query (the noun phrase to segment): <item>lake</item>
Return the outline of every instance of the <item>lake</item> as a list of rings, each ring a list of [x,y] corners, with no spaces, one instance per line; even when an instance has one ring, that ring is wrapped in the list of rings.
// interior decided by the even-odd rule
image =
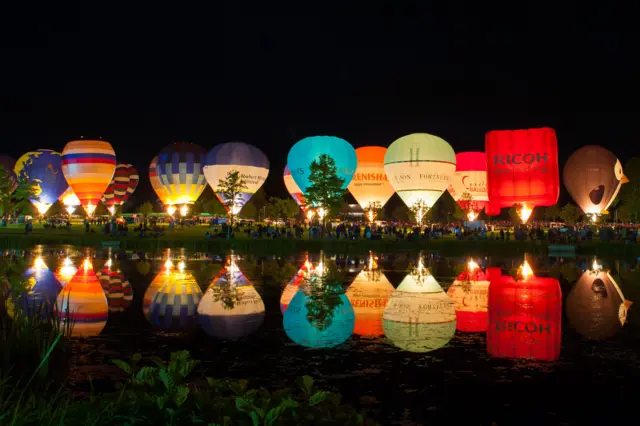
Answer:
[[[142,352],[144,359],[187,348],[201,363],[201,375],[248,379],[254,384],[272,388],[293,386],[297,376],[312,375],[321,387],[342,393],[344,401],[368,410],[384,424],[417,424],[465,421],[474,424],[597,424],[623,418],[633,410],[640,387],[640,315],[631,303],[640,297],[640,271],[637,260],[584,257],[552,257],[533,255],[506,257],[446,257],[430,252],[357,254],[310,252],[287,257],[257,256],[238,252],[200,253],[176,250],[145,252],[39,246],[29,250],[5,250],[2,254],[23,257],[33,267],[32,294],[15,304],[27,310],[30,300],[57,300],[70,308],[76,337],[67,356],[69,387],[80,394],[90,390],[90,382],[97,391],[110,391],[122,373],[109,361]]]

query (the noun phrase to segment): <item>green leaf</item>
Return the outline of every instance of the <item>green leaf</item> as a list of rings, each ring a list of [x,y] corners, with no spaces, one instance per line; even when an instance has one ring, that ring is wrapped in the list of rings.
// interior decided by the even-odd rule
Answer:
[[[152,377],[155,373],[157,369],[155,367],[145,366],[140,369],[136,375],[136,379],[145,382],[143,381],[148,381],[150,377]]]
[[[244,388],[240,382],[230,382],[229,385],[229,389],[235,394],[239,396],[244,395]]]
[[[156,405],[157,405],[159,409],[163,409],[168,399],[168,396],[164,395],[162,396],[160,396],[156,397]]]
[[[190,389],[186,386],[181,386],[177,388],[175,399],[175,402],[177,406],[181,406],[187,399],[190,392]]]
[[[131,366],[126,362],[122,360],[116,359],[115,359],[111,361],[113,363],[127,374],[132,374],[133,371]]]
[[[309,398],[309,406],[314,406],[323,402],[327,399],[330,393],[325,391],[319,391],[315,393]]]
[[[134,354],[131,358],[133,360],[131,361],[138,362],[140,361],[142,357],[140,353],[138,353]]]
[[[265,417],[265,421],[267,425],[273,425],[279,417],[283,411],[284,409],[280,406],[272,408],[268,411]]]
[[[165,368],[166,364],[162,359],[156,356],[149,357],[151,358],[149,359],[154,363],[160,368]]]
[[[175,383],[173,379],[166,371],[162,370],[159,372],[159,376],[165,386],[166,389],[171,392],[173,391],[175,387]]]
[[[199,363],[199,361],[195,360],[189,360],[180,366],[180,375],[183,377],[187,377],[195,368]]]
[[[306,376],[299,377],[297,380],[297,384],[302,391],[307,395],[311,395],[313,389],[313,385],[314,381],[312,377],[308,376],[304,375]]]

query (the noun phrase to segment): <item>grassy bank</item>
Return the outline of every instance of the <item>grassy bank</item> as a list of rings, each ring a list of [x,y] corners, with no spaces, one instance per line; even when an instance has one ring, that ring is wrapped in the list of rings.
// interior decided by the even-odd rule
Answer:
[[[118,242],[120,248],[135,250],[160,250],[166,248],[184,248],[192,251],[211,252],[225,251],[231,249],[241,252],[256,254],[288,254],[303,251],[317,251],[322,250],[332,253],[365,253],[370,250],[376,252],[429,251],[451,256],[462,255],[510,255],[526,253],[548,254],[548,244],[544,242],[520,241],[474,240],[459,241],[451,237],[436,240],[418,241],[397,240],[393,237],[375,241],[361,240],[309,239],[306,235],[301,239],[286,239],[250,238],[244,233],[240,233],[233,239],[205,239],[204,235],[208,228],[202,227],[168,230],[162,236],[141,238],[132,232],[128,236],[111,237],[98,232],[87,234],[81,226],[75,225],[70,231],[45,229],[39,225],[35,225],[32,235],[25,235],[23,228],[0,228],[0,248],[28,249],[38,244],[49,245],[60,245],[67,244],[83,247],[101,247],[105,243]],[[640,248],[636,245],[619,242],[603,242],[596,240],[577,243],[576,254],[593,255],[626,258],[640,256]]]

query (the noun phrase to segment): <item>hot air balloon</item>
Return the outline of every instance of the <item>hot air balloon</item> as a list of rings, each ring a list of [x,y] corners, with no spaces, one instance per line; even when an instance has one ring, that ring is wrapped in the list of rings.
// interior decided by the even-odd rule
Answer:
[[[72,326],[71,336],[76,337],[86,337],[97,336],[106,326],[108,315],[108,306],[105,294],[92,267],[90,258],[84,260],[83,266],[57,296],[57,308],[62,327]]]
[[[98,278],[107,298],[109,312],[123,312],[130,307],[133,298],[133,292],[129,282],[121,271],[117,269],[114,270],[111,259],[108,259],[101,271],[97,274]]]
[[[370,255],[368,267],[360,272],[346,291],[346,295],[354,308],[355,318],[354,334],[364,337],[379,337],[383,335],[384,331],[382,325],[382,320],[386,305],[394,291],[394,287],[385,276],[383,272],[378,269],[376,257]]]
[[[206,151],[198,145],[185,142],[179,142],[166,147],[158,154],[156,162],[156,170],[157,176],[166,193],[169,205],[184,205],[193,204],[204,190],[206,186],[206,179],[203,173],[203,167],[205,163]]]
[[[76,208],[80,205],[80,201],[73,191],[71,187],[68,187],[64,193],[59,197],[60,202],[65,206],[65,210],[67,211],[69,215],[73,214]]]
[[[487,189],[487,172],[486,157],[483,152],[463,152],[456,154],[456,171],[453,177],[452,183],[448,189],[453,199],[457,202],[461,209],[467,212],[468,218],[472,221],[483,208],[488,200]]]
[[[387,148],[375,146],[360,147],[355,150],[357,158],[357,167],[353,179],[349,185],[348,189],[362,208],[366,211],[371,221],[375,219],[375,210],[384,206],[389,199],[395,192],[387,177],[384,166],[384,160]]]
[[[616,156],[608,150],[600,146],[588,145],[579,149],[572,154],[565,165],[563,173],[563,179],[565,187],[573,199],[583,211],[594,218],[602,213],[607,213],[607,210],[617,195],[622,184],[629,181],[624,175],[622,165]]]
[[[66,257],[62,263],[58,268],[54,274],[56,278],[61,284],[64,288],[74,277],[78,270],[70,258]]]
[[[353,146],[346,141],[340,138],[331,136],[311,136],[303,139],[297,142],[288,153],[287,162],[292,178],[304,194],[310,184],[308,179],[312,162],[319,160],[321,155],[326,154],[334,160],[337,171],[337,176],[344,180],[343,189],[347,188],[353,178],[353,175],[356,169],[358,160]]]
[[[559,179],[556,131],[550,128],[537,128],[539,129],[491,131],[486,134],[485,149],[487,160],[487,183],[489,200],[503,207],[511,206],[518,204],[522,206],[518,212],[522,220],[526,222],[535,206],[547,206],[554,205],[558,199],[560,186]]]
[[[627,318],[627,312],[632,303],[626,300],[619,287],[611,275],[603,270],[595,260],[592,269],[584,272],[569,294],[566,301],[566,311],[570,325],[579,333],[589,339],[596,340],[605,340],[614,336],[622,327],[625,323]]]
[[[57,199],[68,189],[68,184],[61,170],[62,164],[62,157],[60,153],[46,149],[39,149],[39,150],[26,153],[19,158],[15,165],[15,173],[18,179],[25,179],[33,183],[38,190],[34,198],[29,200],[37,209],[40,214],[44,214]]]
[[[223,193],[217,191],[219,187],[219,181],[225,179],[230,172],[239,172],[240,178],[245,181],[246,189],[238,195],[238,199],[233,200],[233,213],[237,214],[241,209],[260,188],[264,184],[269,172],[269,162],[265,154],[255,146],[240,142],[231,142],[215,146],[207,155],[203,171],[207,181],[222,204],[226,207],[228,201]]]
[[[64,176],[78,198],[82,206],[89,216],[92,216],[105,191],[114,175],[116,164],[115,152],[109,142],[98,140],[80,140],[67,143],[62,152],[62,169]]]
[[[422,133],[417,133],[401,137],[392,143],[385,154],[384,169],[392,186],[408,207],[418,207],[418,222],[420,223],[426,212],[438,199],[451,183],[456,167],[456,159],[454,151],[448,143],[439,137]]]
[[[162,269],[154,278],[148,287],[143,296],[143,302],[142,307],[145,318],[149,319],[149,311],[152,303],[158,291],[168,280],[174,266],[171,260],[167,259],[164,264]]]
[[[491,283],[489,287],[489,327],[486,335],[488,352],[492,357],[505,358],[524,358],[545,361],[557,360],[560,354],[561,342],[561,322],[562,298],[559,283],[556,279],[535,277],[526,260],[519,273],[519,281],[508,275],[501,275],[497,268],[487,268],[487,276]]]
[[[16,175],[14,170],[16,162],[16,160],[8,156],[4,155],[0,155],[0,167],[4,169],[9,180],[11,184],[11,193],[15,190],[17,186],[17,182]]]
[[[444,292],[442,288],[431,274],[424,268],[422,257],[420,256],[417,268],[405,277],[397,289],[393,292],[383,315],[383,327],[385,334],[392,344],[399,348],[407,351],[423,353],[438,349],[445,345],[453,338],[456,328],[456,315],[453,302]]]
[[[156,193],[163,205],[168,206],[174,204],[169,197],[157,175],[156,167],[157,160],[157,156],[152,159],[149,168],[149,177],[152,187]]]
[[[56,298],[62,287],[60,283],[52,272],[47,266],[42,257],[38,255],[34,260],[33,266],[26,271],[25,277],[28,281],[28,291],[18,297],[17,306],[24,312],[29,314],[38,313],[44,318],[48,318],[53,312],[53,306],[56,302]]]
[[[463,332],[486,332],[488,327],[488,293],[490,282],[486,279],[484,274],[475,262],[470,261],[467,269],[459,275],[448,290],[447,293],[454,302],[454,306],[456,314],[456,330]]]
[[[165,331],[190,331],[196,324],[196,312],[197,306],[201,298],[202,293],[193,275],[189,272],[185,272],[185,265],[182,260],[178,265],[177,271],[171,270],[168,273],[162,272],[164,280],[154,297],[150,305],[147,318],[154,325],[158,326]]]
[[[203,330],[210,336],[225,340],[238,340],[256,331],[264,323],[265,311],[264,302],[254,287],[235,264],[231,258],[226,268],[221,271],[221,275],[213,281],[198,304],[198,320]]]
[[[296,183],[293,178],[289,169],[288,166],[285,166],[283,177],[286,189],[294,200],[303,211],[306,209],[305,204],[304,196],[301,189]]]
[[[309,279],[314,270],[313,266],[307,258],[304,264],[298,271],[285,287],[281,295],[280,302],[280,309],[282,314],[284,314],[290,302],[295,295],[300,289],[300,285],[304,283],[305,279]]]
[[[116,167],[114,175],[109,185],[105,191],[101,199],[111,214],[114,215],[117,207],[123,205],[136,188],[139,181],[139,176],[137,171],[133,165],[118,163]]]

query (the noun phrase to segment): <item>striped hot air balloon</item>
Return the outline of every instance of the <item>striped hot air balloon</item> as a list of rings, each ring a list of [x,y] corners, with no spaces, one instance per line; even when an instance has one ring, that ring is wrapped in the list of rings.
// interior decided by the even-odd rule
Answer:
[[[139,178],[137,170],[130,164],[124,164],[120,163],[116,165],[115,172],[110,184],[105,191],[102,197],[102,201],[112,215],[115,214],[116,207],[123,205],[136,188],[138,184]]]
[[[116,166],[116,156],[111,144],[105,141],[97,140],[80,140],[67,143],[62,153],[62,171],[67,181],[80,201],[87,214],[92,215],[113,177]]]
[[[169,205],[174,204],[169,197],[167,193],[159,179],[156,170],[157,156],[152,159],[149,168],[149,177],[152,187],[156,193],[162,204],[166,206]]]
[[[70,322],[72,326],[72,337],[89,337],[99,335],[106,325],[108,314],[108,305],[106,297],[88,257],[82,267],[62,290],[57,297],[58,314],[61,319],[61,327]]]
[[[123,312],[128,309],[133,299],[133,292],[129,282],[121,271],[117,269],[113,270],[110,258],[105,264],[101,271],[97,274],[98,278],[107,298],[109,312]]]
[[[288,166],[285,166],[283,177],[286,189],[294,200],[303,211],[305,210],[305,202],[304,195],[302,191],[293,178],[290,171]]]
[[[158,154],[156,162],[156,170],[157,176],[164,190],[166,191],[169,204],[176,204],[180,205],[193,204],[204,190],[207,184],[203,169],[205,161],[206,153],[205,149],[195,144],[184,142],[179,142],[166,147]]]
[[[69,215],[73,214],[76,208],[80,205],[80,201],[73,191],[71,187],[68,187],[66,191],[59,197],[59,201],[65,206],[65,208]]]

